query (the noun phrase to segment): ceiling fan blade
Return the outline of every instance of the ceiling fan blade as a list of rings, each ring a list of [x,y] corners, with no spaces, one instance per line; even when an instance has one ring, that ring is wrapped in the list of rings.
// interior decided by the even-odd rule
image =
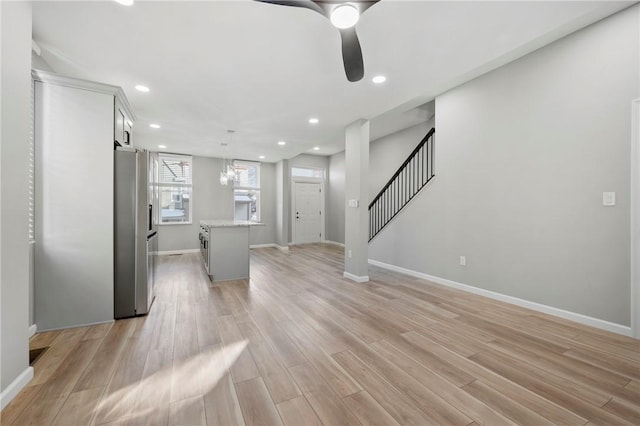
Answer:
[[[364,75],[364,66],[362,53],[360,44],[354,27],[346,29],[341,29],[340,31],[342,43],[342,53],[344,66],[347,79],[351,82],[355,82],[361,80]]]
[[[309,0],[255,0],[255,1],[272,4],[285,6],[289,6],[309,9],[314,11],[326,17],[325,11],[313,1]]]

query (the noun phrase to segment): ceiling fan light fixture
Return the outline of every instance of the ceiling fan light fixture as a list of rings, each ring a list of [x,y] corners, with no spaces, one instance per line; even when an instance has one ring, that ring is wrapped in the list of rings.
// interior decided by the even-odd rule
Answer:
[[[372,78],[372,82],[376,84],[381,84],[385,82],[386,81],[386,77],[383,75],[378,75]]]
[[[358,22],[359,18],[359,11],[357,7],[348,3],[337,5],[331,12],[330,19],[332,24],[336,27],[340,29],[344,29],[352,27]]]

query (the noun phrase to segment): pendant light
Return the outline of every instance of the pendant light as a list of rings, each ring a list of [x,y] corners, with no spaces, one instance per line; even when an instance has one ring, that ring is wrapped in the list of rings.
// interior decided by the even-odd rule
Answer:
[[[224,142],[221,144],[225,152],[223,155],[223,159],[222,170],[220,173],[220,184],[223,186],[228,186],[229,182],[233,182],[236,178],[237,174],[231,159],[230,158],[227,164],[226,155],[227,148],[233,137],[235,130],[227,130],[228,138],[228,142]]]

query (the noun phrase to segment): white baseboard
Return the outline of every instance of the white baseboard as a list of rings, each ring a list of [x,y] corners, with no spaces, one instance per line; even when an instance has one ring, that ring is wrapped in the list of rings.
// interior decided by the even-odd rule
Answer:
[[[184,249],[182,250],[157,251],[157,255],[173,255],[180,254],[195,253],[199,253],[201,249]]]
[[[28,383],[33,377],[34,373],[33,367],[29,366],[10,383],[0,394],[0,410],[4,409]]]
[[[80,327],[84,327],[103,324],[116,322],[114,321],[116,320],[112,319],[111,320],[101,321],[91,323],[81,324],[71,326],[67,327],[62,327],[50,328],[39,330],[42,332],[48,331],[63,330],[71,329]]]
[[[285,246],[275,245],[275,247],[284,252],[289,252],[289,246]]]
[[[582,324],[627,336],[632,336],[631,327],[626,326],[599,319],[553,307],[487,290],[439,277],[426,274],[371,259],[367,262],[372,265],[429,281],[449,287],[454,288],[500,301],[523,307],[569,320]]]
[[[266,244],[260,244],[250,245],[249,247],[250,249],[259,248],[266,248],[279,247],[274,243],[268,243]]]
[[[356,282],[362,283],[364,282],[368,282],[369,280],[369,276],[359,276],[349,273],[345,271],[343,274],[344,277]]]
[[[342,243],[329,240],[322,240],[322,243],[330,244],[339,246],[344,248],[344,244]]]
[[[33,336],[37,331],[37,324],[32,324],[34,325],[29,326],[28,331],[28,336],[29,338]]]

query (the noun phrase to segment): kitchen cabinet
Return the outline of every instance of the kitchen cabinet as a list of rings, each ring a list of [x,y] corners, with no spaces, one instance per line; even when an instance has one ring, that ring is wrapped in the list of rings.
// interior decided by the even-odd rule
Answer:
[[[121,89],[118,87],[69,78],[52,73],[34,70],[32,74],[34,81],[35,197],[34,307],[35,321],[39,331],[72,327],[109,321],[114,318],[114,130],[119,125],[114,115],[114,107],[118,104],[132,122],[135,118]]]
[[[131,114],[128,110],[118,98],[115,99],[114,114],[114,141],[118,143],[122,146],[133,146],[132,139],[132,133],[133,123],[131,118]]]
[[[213,281],[224,281],[249,278],[249,227],[255,225],[247,221],[219,220],[202,220],[200,224],[201,228],[200,238],[201,252],[204,257],[203,261],[207,272]]]

